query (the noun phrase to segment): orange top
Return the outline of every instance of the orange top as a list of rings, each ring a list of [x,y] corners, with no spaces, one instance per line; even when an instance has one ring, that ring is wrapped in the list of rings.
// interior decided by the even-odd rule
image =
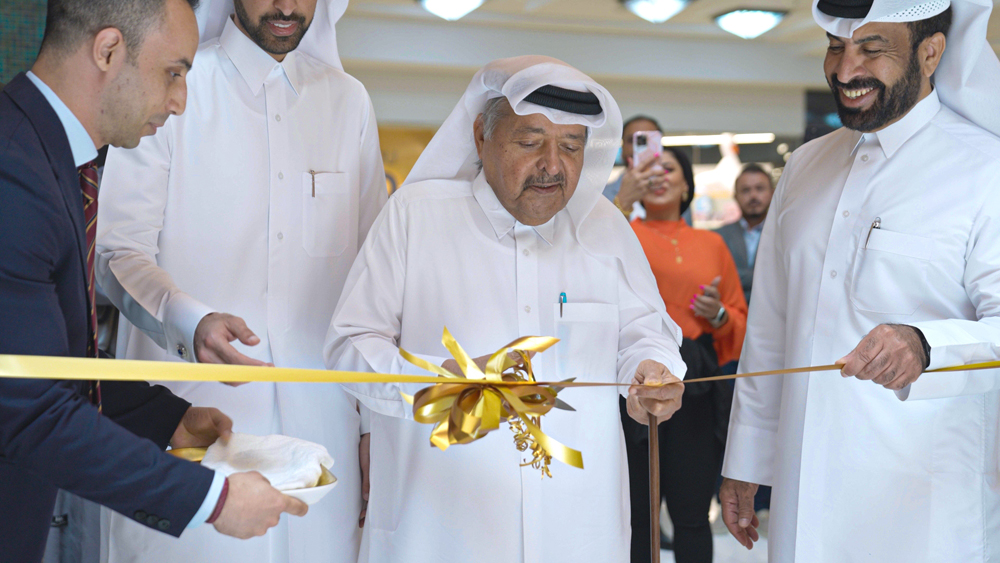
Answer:
[[[646,221],[637,219],[632,226],[645,252],[670,317],[681,327],[684,338],[695,339],[706,332],[711,333],[720,366],[739,358],[746,332],[747,306],[736,267],[728,248],[721,236],[714,232],[692,228],[683,221]],[[715,330],[707,320],[696,316],[691,308],[692,297],[704,293],[700,286],[709,285],[716,276],[722,276],[719,285],[720,299],[728,314],[728,322]]]

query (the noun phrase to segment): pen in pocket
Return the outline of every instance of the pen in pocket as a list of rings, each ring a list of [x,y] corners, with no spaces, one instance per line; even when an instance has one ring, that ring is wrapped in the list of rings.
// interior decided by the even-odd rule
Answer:
[[[872,223],[868,232],[865,244],[865,249],[867,249],[868,245],[871,235],[872,231],[876,229],[880,229],[881,223],[881,217],[876,217]]]

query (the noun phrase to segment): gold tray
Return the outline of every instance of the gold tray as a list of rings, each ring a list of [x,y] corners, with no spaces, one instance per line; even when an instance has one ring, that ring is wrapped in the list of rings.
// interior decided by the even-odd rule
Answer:
[[[208,448],[177,448],[166,451],[167,453],[188,461],[199,463],[202,461]],[[337,478],[326,467],[321,465],[322,472],[318,482],[313,488],[329,485],[337,482]]]

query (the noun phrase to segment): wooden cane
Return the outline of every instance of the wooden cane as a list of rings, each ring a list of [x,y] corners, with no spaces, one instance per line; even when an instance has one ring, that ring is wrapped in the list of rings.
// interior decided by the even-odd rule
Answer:
[[[651,563],[660,563],[660,526],[659,522],[660,510],[660,461],[658,439],[658,426],[656,416],[648,412],[649,452],[649,469],[650,519]]]

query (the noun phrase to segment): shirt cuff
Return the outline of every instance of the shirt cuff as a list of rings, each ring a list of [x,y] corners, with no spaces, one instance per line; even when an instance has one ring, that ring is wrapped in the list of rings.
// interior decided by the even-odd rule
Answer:
[[[212,514],[219,499],[225,482],[226,476],[219,471],[215,471],[213,480],[209,490],[201,506],[192,518],[188,524],[187,529],[193,528],[205,523]]]
[[[732,423],[729,429],[723,466],[722,475],[727,478],[762,485],[773,485],[773,468],[776,451],[776,433],[756,427]]]
[[[163,325],[166,342],[166,351],[171,355],[193,363],[197,362],[194,346],[194,334],[200,321],[206,316],[215,311],[187,294],[181,293],[175,293],[170,299],[165,310]]]

